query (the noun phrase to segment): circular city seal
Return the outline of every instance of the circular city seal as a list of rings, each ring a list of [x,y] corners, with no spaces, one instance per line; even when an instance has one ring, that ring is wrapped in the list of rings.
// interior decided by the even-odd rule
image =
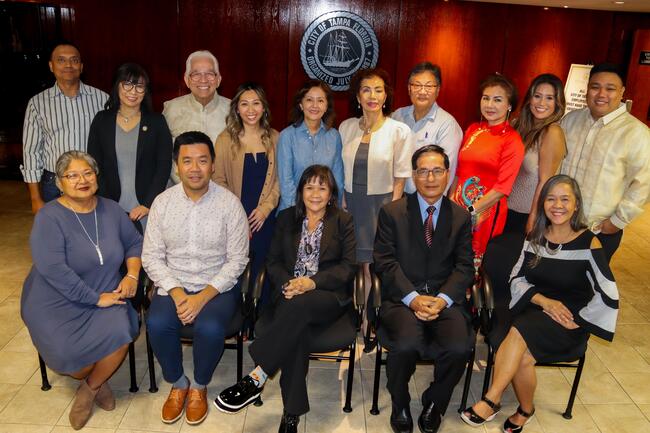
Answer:
[[[345,11],[334,11],[319,16],[306,28],[301,41],[300,50],[301,60],[306,73],[309,77],[321,80],[329,84],[334,91],[348,90],[351,76],[359,69],[372,68],[376,66],[379,54],[379,46],[375,33],[369,24],[361,17],[353,13]]]

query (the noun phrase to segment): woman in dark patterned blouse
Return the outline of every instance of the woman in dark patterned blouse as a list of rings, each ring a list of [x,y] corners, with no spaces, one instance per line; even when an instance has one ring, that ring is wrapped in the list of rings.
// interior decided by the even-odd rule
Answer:
[[[214,402],[221,411],[237,412],[255,400],[260,394],[267,376],[282,370],[280,382],[284,409],[280,432],[296,432],[299,416],[309,411],[306,385],[309,351],[308,344],[312,328],[333,323],[349,310],[352,304],[351,289],[356,267],[354,226],[350,215],[336,207],[338,192],[333,174],[327,166],[314,165],[307,168],[301,176],[296,193],[296,205],[280,212],[267,260],[267,270],[273,286],[272,304],[271,319],[263,334],[251,344],[249,351],[257,367],[235,385],[223,391]]]

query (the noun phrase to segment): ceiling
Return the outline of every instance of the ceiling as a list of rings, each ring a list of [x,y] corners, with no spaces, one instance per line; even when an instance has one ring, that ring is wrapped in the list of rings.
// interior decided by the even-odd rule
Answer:
[[[539,1],[531,0],[462,0],[465,1],[474,1],[494,3],[501,3],[516,4],[554,8],[564,8],[565,6],[576,9],[587,9],[604,10],[624,12],[646,12],[650,13],[650,0],[624,0],[624,4],[615,4],[613,0],[537,0]]]

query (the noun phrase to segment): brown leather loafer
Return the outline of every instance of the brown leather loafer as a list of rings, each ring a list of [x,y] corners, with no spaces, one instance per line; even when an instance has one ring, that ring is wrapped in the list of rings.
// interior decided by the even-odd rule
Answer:
[[[172,388],[162,408],[162,413],[161,420],[165,423],[170,424],[176,422],[182,415],[185,408],[185,403],[189,388]]]
[[[95,398],[95,402],[97,406],[106,411],[111,411],[115,409],[116,404],[114,396],[108,382],[104,382],[98,390]]]
[[[92,390],[88,385],[85,379],[81,381],[69,414],[69,420],[73,429],[78,430],[82,428],[87,422],[91,415],[97,390]]]
[[[191,388],[188,395],[186,413],[186,422],[191,425],[195,425],[201,423],[206,417],[208,413],[207,392],[207,388],[200,389]]]

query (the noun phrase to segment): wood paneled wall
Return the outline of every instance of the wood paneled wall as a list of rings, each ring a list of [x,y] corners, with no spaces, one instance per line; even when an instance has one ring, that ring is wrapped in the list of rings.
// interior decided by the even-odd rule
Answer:
[[[406,81],[409,69],[418,61],[429,60],[442,66],[443,80],[439,103],[454,115],[464,128],[478,117],[478,84],[487,73],[498,71],[513,79],[522,95],[534,75],[550,71],[565,79],[571,63],[611,61],[628,65],[634,29],[650,28],[650,14],[637,14],[565,9],[544,10],[540,7],[458,1],[420,0],[124,0],[60,0],[61,5],[71,9],[63,29],[80,46],[85,65],[85,81],[108,90],[113,72],[123,61],[135,61],[143,65],[152,77],[155,106],[160,109],[163,101],[187,92],[182,80],[186,55],[197,49],[209,49],[219,58],[223,77],[220,93],[230,97],[240,82],[251,79],[258,81],[266,88],[272,109],[274,127],[281,130],[286,124],[286,117],[293,94],[306,77],[300,61],[299,46],[303,31],[316,16],[335,10],[348,10],[363,16],[374,28],[380,44],[379,64],[394,78],[396,107],[407,104]],[[348,118],[347,94],[339,93],[336,97],[337,121]]]

